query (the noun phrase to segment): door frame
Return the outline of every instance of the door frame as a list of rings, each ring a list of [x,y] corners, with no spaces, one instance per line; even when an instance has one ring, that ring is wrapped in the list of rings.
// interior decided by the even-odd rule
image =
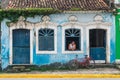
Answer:
[[[19,26],[21,25],[17,25],[15,26],[11,26],[10,29],[10,34],[9,41],[10,39],[10,43],[9,47],[10,45],[9,58],[9,64],[12,65],[31,65],[33,62],[33,26],[32,25],[30,26],[31,25],[26,26],[28,25],[24,26],[26,25]],[[30,30],[30,64],[13,64],[13,41],[12,43],[13,39],[13,34],[12,36],[13,30],[15,30],[16,29],[25,29]]]
[[[96,63],[110,63],[110,28],[103,25],[99,26],[101,25],[97,26],[99,25],[89,25],[91,26],[87,27],[87,32],[86,30],[87,38],[87,54],[89,57],[90,53],[90,49],[89,51],[90,47],[89,42],[89,36],[90,38],[89,34],[90,30],[95,29],[102,29],[106,31],[106,56],[105,61],[103,60],[96,60]]]

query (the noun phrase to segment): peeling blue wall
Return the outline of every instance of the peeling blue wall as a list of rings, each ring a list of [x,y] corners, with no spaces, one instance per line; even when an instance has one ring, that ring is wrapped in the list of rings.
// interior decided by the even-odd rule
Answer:
[[[32,37],[34,38],[33,45],[33,64],[41,65],[46,64],[52,63],[55,62],[61,62],[63,63],[69,61],[69,60],[74,58],[76,54],[62,54],[62,28],[63,27],[59,26],[57,28],[58,32],[57,30],[57,54],[36,54],[36,43],[35,36]],[[98,14],[88,13],[82,13],[76,14],[78,13],[70,14],[66,14],[63,13],[59,14],[53,14],[48,16],[51,18],[51,22],[57,23],[59,25],[63,24],[67,22],[68,22],[68,17],[72,15],[74,15],[78,18],[78,22],[92,22],[94,21],[94,17]],[[10,44],[9,39],[9,28],[6,24],[7,20],[3,20],[5,21],[2,21],[1,25],[2,33],[1,39],[2,49],[1,51],[2,55],[2,67],[3,69],[7,67],[9,64],[9,42]],[[110,26],[111,30],[110,41],[111,44],[109,45],[111,46],[110,49],[110,55],[111,59],[110,60],[112,64],[115,60],[115,24],[114,20],[115,22],[114,16],[110,13],[99,13],[99,15],[103,16],[105,22],[108,22],[112,23],[112,26]],[[34,22],[40,22],[41,20],[42,14],[41,16],[37,16],[33,18],[27,18],[27,22],[28,21],[36,23]],[[84,48],[83,51],[85,53],[81,53],[77,56],[82,57],[86,54],[86,39],[85,35],[87,34],[84,34],[83,41],[84,39],[83,48]],[[82,31],[85,32],[85,31],[86,30]]]
[[[2,65],[1,63],[2,68],[6,68],[8,66],[9,62],[9,29],[7,25],[6,24],[7,20],[5,20],[1,22],[1,29],[2,33],[1,40],[1,53]]]

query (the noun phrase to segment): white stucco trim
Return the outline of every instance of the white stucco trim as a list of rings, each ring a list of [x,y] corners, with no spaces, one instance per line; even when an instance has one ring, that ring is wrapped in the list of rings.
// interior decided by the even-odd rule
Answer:
[[[95,60],[95,63],[105,63],[105,60]]]
[[[97,14],[101,13],[106,12],[105,10],[93,11],[89,11],[91,10],[87,11],[89,10],[85,11],[65,11],[62,13],[69,13],[73,14],[78,13],[76,14],[83,13],[99,13]]]
[[[34,24],[31,23],[23,20],[25,19],[22,17],[20,17],[17,23],[11,23],[10,26],[9,31],[10,29],[10,40],[9,38],[10,42],[10,46],[9,59],[10,59],[9,62],[10,65],[15,65],[11,62],[13,62],[13,55],[12,57],[13,53],[13,42],[12,44],[13,39],[13,35],[12,34],[13,30],[18,29],[26,29],[30,30],[30,64],[34,63],[33,62],[33,32]],[[16,64],[19,65],[24,65],[22,64]],[[26,65],[30,65],[28,64],[23,64]]]
[[[106,30],[106,43],[107,41],[106,46],[106,63],[110,63],[110,27],[110,23],[98,22],[94,22],[90,24],[89,22],[89,26],[86,27],[87,32],[86,30],[87,40],[86,38],[87,42],[87,53],[88,57],[90,53],[89,50],[90,49],[89,42],[89,31],[92,29],[102,29]],[[107,25],[108,23],[109,25]],[[100,60],[99,59],[99,61],[100,61]]]
[[[84,53],[83,50],[83,35],[84,37],[83,32],[83,26],[81,26],[79,22],[76,21],[78,20],[77,17],[74,15],[72,15],[68,17],[68,21],[70,21],[63,24],[62,25],[62,53],[65,54],[75,54],[76,53],[77,54]],[[81,44],[80,47],[81,45],[81,50],[77,51],[66,51],[65,48],[65,30],[68,29],[72,29],[70,28],[79,29],[80,29],[81,33],[80,34],[81,40]]]
[[[57,24],[49,21],[51,19],[47,16],[43,16],[42,20],[44,21],[42,22],[40,22],[35,24],[36,38],[36,54],[56,54],[57,52]],[[53,29],[54,31],[54,50],[52,51],[40,51],[38,47],[39,43],[38,45],[38,31],[41,29],[45,29],[43,28]]]
[[[83,28],[79,26],[75,26],[74,24],[74,27],[68,26],[65,27],[64,25],[62,28],[62,53],[65,54],[72,54],[76,53],[80,54],[78,53],[83,53]],[[81,36],[81,44],[80,47],[81,45],[81,50],[79,51],[65,51],[65,30],[68,29],[72,29],[70,28],[80,29],[81,33],[80,38]]]

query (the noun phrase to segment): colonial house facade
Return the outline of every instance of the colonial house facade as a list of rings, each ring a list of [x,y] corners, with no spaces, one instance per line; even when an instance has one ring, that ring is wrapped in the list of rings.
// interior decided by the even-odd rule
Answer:
[[[18,8],[46,8],[50,7],[54,9],[65,10],[63,11],[64,12],[47,15],[37,15],[34,17],[29,17],[25,19],[23,16],[20,16],[17,22],[11,22],[10,25],[5,24],[10,20],[4,19],[1,23],[1,30],[2,32],[1,39],[2,67],[3,69],[7,67],[9,65],[42,65],[57,62],[65,63],[74,58],[77,53],[78,57],[84,57],[86,54],[94,59],[95,59],[96,63],[111,63],[115,62],[115,19],[111,10],[111,9],[107,3],[102,0],[83,0],[85,1],[79,0],[30,0],[26,1],[16,0],[10,0],[8,5],[5,9]],[[73,41],[74,41],[76,45],[76,49],[74,50],[69,50],[68,45]],[[71,11],[72,8],[77,8],[82,9],[79,11]]]

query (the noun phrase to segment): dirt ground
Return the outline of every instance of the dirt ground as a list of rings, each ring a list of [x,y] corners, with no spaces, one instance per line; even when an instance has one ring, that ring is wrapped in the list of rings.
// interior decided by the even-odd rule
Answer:
[[[43,72],[39,71],[25,72],[25,73],[30,74],[120,74],[120,70],[115,68],[96,68],[92,69],[84,69],[70,70],[64,70],[60,71],[62,70],[57,71],[59,70],[51,71],[47,71]]]

